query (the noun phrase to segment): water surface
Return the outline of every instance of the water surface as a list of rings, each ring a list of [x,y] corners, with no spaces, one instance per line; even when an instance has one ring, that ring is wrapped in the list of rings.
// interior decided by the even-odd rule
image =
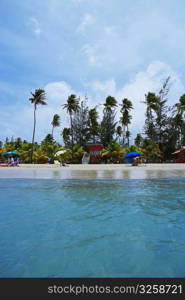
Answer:
[[[0,277],[185,277],[185,201],[184,188],[185,178],[167,178],[165,179],[81,180],[41,179],[0,179],[0,188],[1,192],[0,205]]]

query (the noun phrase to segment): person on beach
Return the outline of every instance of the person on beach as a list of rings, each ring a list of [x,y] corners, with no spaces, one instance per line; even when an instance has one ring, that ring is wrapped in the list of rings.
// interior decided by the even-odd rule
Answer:
[[[137,157],[134,157],[133,160],[132,166],[138,166],[138,161]]]

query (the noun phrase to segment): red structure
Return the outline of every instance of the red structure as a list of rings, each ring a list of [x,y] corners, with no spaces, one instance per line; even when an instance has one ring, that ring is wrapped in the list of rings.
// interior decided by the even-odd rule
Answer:
[[[181,148],[183,149],[180,149],[176,151],[173,153],[172,154],[176,156],[175,158],[175,162],[178,163],[185,163],[185,148]]]
[[[88,147],[90,157],[90,161],[92,164],[92,162],[94,163],[99,162],[102,156],[103,145],[101,144],[89,144]]]

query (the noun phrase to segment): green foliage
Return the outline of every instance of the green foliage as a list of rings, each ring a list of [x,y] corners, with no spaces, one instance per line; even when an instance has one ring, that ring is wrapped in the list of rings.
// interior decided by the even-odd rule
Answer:
[[[111,96],[108,96],[105,101],[104,106],[104,111],[106,112],[110,112],[110,113],[114,111],[115,107],[117,106],[117,102],[115,98]]]
[[[60,125],[60,116],[57,114],[56,113],[53,117],[53,119],[51,123],[52,127],[52,135],[53,137],[54,128],[61,126]]]
[[[64,128],[62,132],[61,131],[61,135],[63,139],[64,143],[67,148],[71,148],[71,129],[69,128]]]
[[[97,108],[92,108],[94,109],[89,110],[88,120],[88,124],[90,137],[90,141],[92,140],[94,144],[95,144],[98,139],[99,141],[99,133],[100,127],[98,121],[98,113],[96,109]]]
[[[46,156],[51,158],[54,159],[54,155],[56,152],[58,148],[58,145],[57,144],[53,138],[54,137],[50,134],[49,133],[41,143],[40,149],[46,154]]]
[[[76,95],[72,94],[68,97],[66,104],[62,105],[63,108],[66,109],[69,114],[70,118],[70,123],[71,139],[71,147],[73,147],[74,143],[74,132],[73,117],[74,113],[76,113],[80,108],[79,103],[79,99],[77,99]]]
[[[48,161],[48,157],[46,152],[41,149],[36,150],[38,151],[34,151],[33,155],[33,159],[35,163],[41,164],[49,162]]]
[[[129,129],[129,125],[131,122],[132,117],[130,113],[130,112],[133,108],[132,102],[126,98],[125,97],[122,101],[121,108],[121,115],[120,122],[123,127],[123,139],[124,145],[126,140],[129,147],[129,140],[131,133],[130,135]]]
[[[141,134],[138,133],[135,139],[135,145],[140,147],[142,144],[143,139],[141,135]]]
[[[103,160],[107,162],[118,163],[123,163],[124,160],[123,157],[126,152],[126,149],[122,147],[121,146],[119,143],[115,142],[111,142],[107,147],[103,149],[102,156],[103,156]]]
[[[100,139],[102,144],[106,147],[112,142],[115,140],[115,137],[114,137],[116,125],[117,123],[115,121],[115,114],[109,111],[104,111],[104,113],[102,121],[100,125]]]
[[[146,159],[147,157],[148,162],[162,162],[163,160],[163,155],[160,149],[158,144],[149,139],[144,139],[143,142],[142,152],[144,155]]]
[[[161,89],[158,93],[148,92],[145,96],[145,102],[146,107],[144,133],[138,133],[135,139],[135,145],[130,145],[130,140],[131,132],[129,129],[132,119],[131,111],[133,110],[132,102],[126,98],[122,100],[119,111],[117,100],[111,96],[106,97],[103,107],[103,115],[101,120],[99,120],[99,113],[97,107],[90,109],[87,104],[87,97],[83,102],[72,93],[67,99],[63,107],[69,115],[70,121],[69,127],[64,127],[61,133],[65,147],[61,147],[53,138],[53,129],[60,126],[60,116],[55,114],[51,123],[52,127],[52,134],[47,135],[40,144],[35,142],[36,120],[36,111],[38,105],[46,105],[46,94],[44,90],[40,89],[36,89],[29,100],[33,105],[34,118],[33,129],[32,144],[18,137],[7,137],[4,143],[0,142],[0,154],[7,151],[18,151],[21,155],[23,162],[27,163],[32,162],[45,163],[48,161],[48,157],[56,159],[55,154],[59,149],[64,149],[67,151],[58,158],[63,161],[73,163],[80,163],[89,143],[101,143],[104,145],[103,154],[103,160],[116,163],[123,162],[123,154],[134,151],[144,153],[145,157],[151,162],[158,162],[171,159],[171,153],[185,145],[185,94],[183,94],[175,105],[171,107],[167,105],[170,77],[168,77],[163,84]],[[120,122],[118,127],[115,116],[119,113],[118,117]]]
[[[135,152],[142,153],[143,151],[142,147],[140,147],[136,145],[132,145],[126,148],[126,153],[133,152]]]
[[[74,145],[72,150],[73,154],[73,158],[72,159],[73,163],[80,164],[81,164],[82,160],[82,158],[85,152],[86,152],[82,146],[77,144],[78,145]]]
[[[73,132],[74,136],[73,140],[75,144],[78,144],[84,147],[89,139],[90,137],[90,133],[88,125],[89,117],[88,107],[87,104],[86,99],[85,101],[81,101],[81,102],[77,111],[74,112],[73,117]]]

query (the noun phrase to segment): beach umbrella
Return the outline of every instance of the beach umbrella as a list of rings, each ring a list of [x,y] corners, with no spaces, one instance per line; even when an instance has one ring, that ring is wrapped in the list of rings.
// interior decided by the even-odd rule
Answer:
[[[131,152],[129,153],[125,155],[124,154],[124,158],[133,158],[139,156],[143,155],[142,154],[142,153],[135,152]]]
[[[7,158],[10,157],[20,157],[20,154],[17,152],[6,152],[1,155]]]
[[[58,156],[67,152],[67,150],[61,150],[57,152],[56,151],[55,156]]]

